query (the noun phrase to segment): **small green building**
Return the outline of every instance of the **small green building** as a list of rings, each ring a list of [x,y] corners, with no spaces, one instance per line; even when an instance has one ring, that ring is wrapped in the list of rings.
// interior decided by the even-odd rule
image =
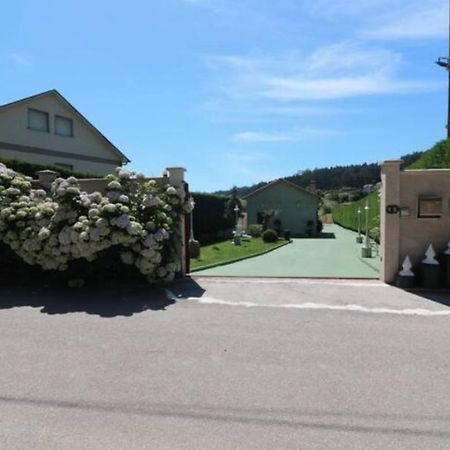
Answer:
[[[310,236],[315,236],[317,228],[317,214],[319,201],[320,199],[318,195],[284,179],[278,179],[252,192],[243,198],[246,202],[247,220],[247,225],[256,224],[263,224],[264,213],[268,211],[274,211],[274,215],[269,223],[269,227],[275,228],[282,232],[288,229],[293,237]]]

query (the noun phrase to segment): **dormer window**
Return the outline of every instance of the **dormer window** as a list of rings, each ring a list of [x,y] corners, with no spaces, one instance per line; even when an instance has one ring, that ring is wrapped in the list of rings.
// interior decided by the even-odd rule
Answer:
[[[73,121],[72,119],[56,115],[55,116],[55,134],[62,136],[69,137],[73,137]]]
[[[32,130],[45,132],[49,132],[49,114],[46,112],[30,108],[28,111],[28,128]]]

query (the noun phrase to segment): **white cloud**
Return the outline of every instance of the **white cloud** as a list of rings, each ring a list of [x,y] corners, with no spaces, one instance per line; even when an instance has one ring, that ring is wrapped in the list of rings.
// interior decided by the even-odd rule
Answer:
[[[324,137],[337,134],[335,130],[324,129],[318,128],[306,127],[301,129],[297,129],[287,132],[277,132],[255,131],[245,131],[233,134],[231,137],[231,141],[237,143],[270,143],[293,142],[300,141],[306,139]]]
[[[239,151],[227,152],[223,155],[227,161],[233,162],[237,161],[247,163],[265,163],[271,160],[271,157],[267,153],[257,152],[251,152],[247,151]]]
[[[280,133],[270,133],[262,132],[246,131],[237,133],[231,136],[231,140],[234,142],[245,143],[280,142],[293,141],[292,137],[288,135]]]
[[[380,94],[388,94],[434,90],[437,85],[426,80],[406,79],[397,75],[402,65],[402,58],[396,53],[388,50],[365,47],[351,43],[340,43],[321,48],[309,55],[289,54],[283,57],[247,58],[240,56],[213,57],[210,61],[219,71],[221,89],[225,96],[235,101],[252,101],[264,99],[279,102],[299,102],[356,97]]]
[[[31,62],[29,58],[28,58],[22,54],[16,52],[12,52],[8,54],[9,59],[13,61],[15,64],[23,66],[31,66]]]
[[[282,101],[323,100],[327,100],[381,94],[396,93],[394,94],[416,91],[424,91],[428,90],[432,87],[430,83],[420,81],[398,80],[392,78],[387,74],[382,71],[372,73],[362,76],[353,76],[334,78],[315,78],[317,79],[298,77],[268,77],[261,81],[261,88],[259,92],[260,96],[275,100]]]
[[[433,38],[446,36],[448,33],[448,17],[447,4],[442,6],[424,10],[414,11],[409,14],[403,14],[393,19],[388,20],[386,23],[363,33],[369,37],[387,39],[404,39]]]

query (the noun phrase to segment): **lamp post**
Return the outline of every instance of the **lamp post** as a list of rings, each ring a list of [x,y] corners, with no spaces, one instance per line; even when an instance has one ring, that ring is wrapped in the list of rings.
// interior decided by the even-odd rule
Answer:
[[[237,203],[234,209],[233,210],[235,213],[235,222],[236,222],[234,238],[233,241],[235,245],[241,245],[241,233],[239,229],[238,223],[239,217],[239,213],[240,209]]]
[[[369,228],[368,230],[369,224],[368,226],[369,218],[369,209],[368,200],[364,208],[365,212],[365,244],[363,248],[362,249],[362,257],[365,258],[370,258],[371,256],[371,249],[369,245]]]
[[[194,239],[194,235],[193,218],[193,214],[191,211],[190,218],[190,240],[193,241]],[[192,196],[190,199],[191,201],[192,207],[194,210],[195,206],[195,202]]]
[[[194,236],[193,217],[193,210],[190,215],[190,231],[189,246],[189,250],[190,258],[199,258],[200,254],[200,245],[199,241],[195,240]],[[191,202],[193,207],[195,207],[195,203],[193,198],[191,196]]]
[[[436,64],[443,68],[447,70],[448,74],[448,99],[447,122],[447,139],[450,139],[450,6],[449,9],[449,56],[447,57],[439,57],[437,61],[436,60]]]
[[[361,208],[358,208],[357,212],[358,216],[358,235],[356,238],[356,242],[360,244],[363,240],[361,234]]]

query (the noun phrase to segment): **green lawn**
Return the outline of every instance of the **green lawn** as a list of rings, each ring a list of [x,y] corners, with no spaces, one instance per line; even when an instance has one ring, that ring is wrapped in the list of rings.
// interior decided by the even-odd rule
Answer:
[[[195,270],[203,267],[225,262],[229,262],[243,258],[257,255],[278,247],[284,245],[287,241],[280,239],[274,243],[266,243],[260,238],[251,238],[251,240],[243,242],[241,246],[234,245],[231,240],[219,243],[201,247],[201,251],[200,258],[196,259],[191,259],[191,270]]]

